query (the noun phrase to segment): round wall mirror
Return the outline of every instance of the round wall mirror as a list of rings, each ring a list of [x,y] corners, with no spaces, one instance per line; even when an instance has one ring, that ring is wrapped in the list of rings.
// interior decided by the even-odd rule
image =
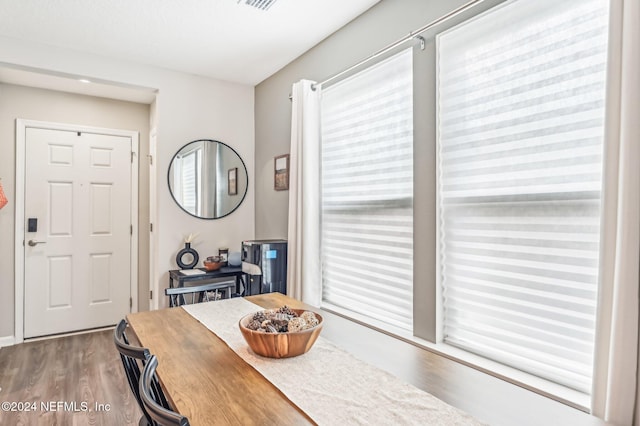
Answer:
[[[175,154],[170,164],[168,172],[168,183],[171,194],[175,201],[184,211],[193,216],[204,219],[217,219],[230,214],[241,204],[245,197],[248,185],[248,176],[245,164],[237,152],[224,143],[214,140],[196,140],[185,145]]]

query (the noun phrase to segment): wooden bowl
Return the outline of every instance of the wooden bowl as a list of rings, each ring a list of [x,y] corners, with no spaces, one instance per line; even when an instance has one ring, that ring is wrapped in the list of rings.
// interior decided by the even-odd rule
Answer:
[[[204,260],[206,261],[203,261],[204,266],[207,271],[214,271],[219,269],[223,266],[223,262],[216,262],[210,261]]]
[[[317,339],[322,329],[323,321],[322,316],[314,312],[315,315],[319,322],[315,327],[305,330],[297,332],[277,333],[269,333],[248,329],[246,326],[253,317],[254,313],[244,316],[239,322],[239,327],[243,336],[251,349],[257,354],[265,357],[274,358],[283,358],[299,356],[309,351]],[[296,314],[300,315],[306,310],[300,309],[292,309]]]

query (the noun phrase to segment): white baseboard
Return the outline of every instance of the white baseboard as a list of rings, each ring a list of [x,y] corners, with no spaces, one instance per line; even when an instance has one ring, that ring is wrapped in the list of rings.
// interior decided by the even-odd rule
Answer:
[[[0,337],[0,347],[11,346],[15,344],[15,337],[13,336],[3,336],[5,337]]]

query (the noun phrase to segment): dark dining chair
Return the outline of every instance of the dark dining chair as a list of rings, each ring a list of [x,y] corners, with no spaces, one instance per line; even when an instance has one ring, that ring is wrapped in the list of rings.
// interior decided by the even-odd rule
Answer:
[[[220,291],[226,291],[225,295],[228,299],[230,297],[230,293],[235,286],[235,281],[224,281],[191,286],[167,288],[165,289],[165,293],[169,298],[169,306],[171,307],[217,300],[221,296]]]
[[[125,332],[127,324],[124,319],[119,322],[114,331],[114,341],[116,348],[119,352],[127,379],[132,392],[143,414],[139,422],[140,426],[146,425],[155,426],[154,422],[143,406],[139,391],[139,383],[141,375],[141,370],[147,362],[151,355],[147,348],[133,346],[130,344]],[[159,384],[156,380],[152,385],[153,391],[157,399],[166,407],[170,407]]]
[[[157,382],[155,373],[158,363],[157,359],[155,355],[151,355],[143,370],[141,379],[139,383],[139,393],[143,404],[147,412],[150,416],[158,425],[167,426],[188,426],[189,422],[188,418],[162,406],[153,394],[152,388],[154,381]]]

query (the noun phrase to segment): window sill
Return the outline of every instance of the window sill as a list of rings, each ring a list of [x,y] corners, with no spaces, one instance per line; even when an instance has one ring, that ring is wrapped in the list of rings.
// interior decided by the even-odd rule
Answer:
[[[433,343],[412,335],[408,331],[396,328],[364,316],[353,313],[332,305],[321,305],[322,309],[350,320],[372,329],[452,360],[551,399],[559,402],[586,413],[590,413],[590,396],[544,379],[474,354],[444,343]]]
[[[519,370],[474,354],[453,346],[443,343],[434,344],[414,336],[397,336],[420,347],[431,351],[501,379],[560,402],[585,412],[590,413],[590,396],[588,395]]]

